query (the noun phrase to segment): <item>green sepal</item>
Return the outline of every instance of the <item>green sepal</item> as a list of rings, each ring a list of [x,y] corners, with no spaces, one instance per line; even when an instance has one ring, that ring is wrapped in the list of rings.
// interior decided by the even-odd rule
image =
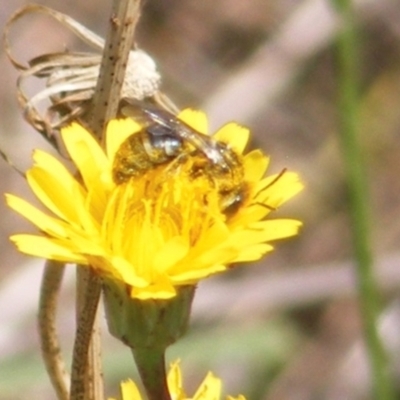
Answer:
[[[107,322],[110,333],[131,348],[165,348],[179,339],[185,332],[187,328],[189,320],[192,302],[195,290],[195,286],[184,286],[177,288],[177,295],[169,299],[150,299],[142,300],[130,297],[129,291],[123,283],[107,279],[103,280],[104,296],[104,300]]]

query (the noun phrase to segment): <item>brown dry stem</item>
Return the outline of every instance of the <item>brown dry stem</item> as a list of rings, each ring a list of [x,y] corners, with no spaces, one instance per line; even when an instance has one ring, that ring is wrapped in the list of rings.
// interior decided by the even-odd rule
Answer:
[[[47,260],[45,266],[45,268],[42,279],[39,304],[38,324],[42,356],[51,382],[56,392],[57,399],[62,400],[68,400],[69,396],[69,375],[65,367],[61,352],[56,326],[57,304],[65,266],[63,263]]]
[[[139,17],[140,5],[140,0],[114,0],[109,24],[109,28],[99,74],[89,119],[89,126],[95,136],[102,138],[107,122],[116,116],[130,50],[133,43],[134,30]],[[78,273],[78,302],[79,322],[74,351],[71,387],[71,400],[98,400],[103,398],[101,364],[100,359],[100,345],[98,324],[95,323],[96,317],[90,318],[90,313],[97,312],[97,306],[100,296],[100,281],[92,270],[82,273]],[[90,352],[88,347],[91,342]],[[91,322],[93,327],[89,329]]]

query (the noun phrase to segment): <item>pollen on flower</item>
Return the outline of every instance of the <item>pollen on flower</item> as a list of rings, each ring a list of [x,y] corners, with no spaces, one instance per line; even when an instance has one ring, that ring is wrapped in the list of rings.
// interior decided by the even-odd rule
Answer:
[[[301,223],[291,219],[268,219],[269,214],[300,191],[303,187],[296,173],[290,172],[264,177],[269,160],[260,150],[243,153],[249,134],[248,130],[233,123],[227,124],[212,137],[207,134],[204,114],[185,109],[179,116],[173,128],[184,130],[175,136],[169,126],[147,125],[143,127],[129,119],[111,121],[106,132],[106,149],[101,148],[95,139],[81,126],[75,123],[61,132],[67,149],[82,178],[78,180],[68,172],[61,162],[41,151],[35,157],[35,164],[28,173],[30,187],[49,212],[44,214],[18,197],[7,195],[8,205],[36,225],[43,234],[39,236],[29,235],[16,235],[11,238],[21,252],[50,259],[89,265],[99,273],[128,285],[132,298],[166,298],[175,296],[177,288],[186,285],[194,285],[201,279],[228,269],[229,264],[257,260],[274,248],[269,242],[296,235]],[[217,162],[216,151],[222,161]]]

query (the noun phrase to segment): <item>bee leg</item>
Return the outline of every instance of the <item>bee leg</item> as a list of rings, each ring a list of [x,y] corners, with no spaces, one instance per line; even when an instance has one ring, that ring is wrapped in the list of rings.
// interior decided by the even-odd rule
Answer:
[[[180,165],[182,165],[187,158],[187,154],[184,154],[182,153],[173,158],[167,165],[165,169],[165,172],[169,173],[176,172]]]
[[[255,198],[259,196],[262,193],[275,184],[287,171],[287,170],[285,167],[268,185],[259,191],[254,195]]]
[[[255,202],[250,204],[250,208],[252,206],[260,206],[267,209],[267,210],[271,211],[275,211],[278,209],[275,207],[273,207],[267,204],[259,202]]]

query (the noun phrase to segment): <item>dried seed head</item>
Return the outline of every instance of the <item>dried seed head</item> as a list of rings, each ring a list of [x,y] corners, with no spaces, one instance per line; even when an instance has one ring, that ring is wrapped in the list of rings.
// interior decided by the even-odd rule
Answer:
[[[9,20],[4,31],[4,39],[6,51],[12,63],[21,73],[17,81],[17,96],[25,117],[30,124],[50,141],[54,142],[54,133],[63,126],[74,120],[84,117],[90,107],[90,103],[94,94],[100,69],[101,57],[105,41],[73,19],[66,15],[45,7],[37,5],[28,5],[17,11]],[[42,13],[55,19],[70,30],[96,51],[92,53],[72,52],[68,51],[41,55],[29,61],[27,67],[18,62],[12,55],[8,38],[11,25],[25,15],[34,12]],[[124,82],[120,96],[141,100],[158,96],[161,78],[154,60],[142,50],[136,49],[130,52]],[[45,79],[45,87],[37,93],[31,96],[26,93],[24,88],[27,80],[32,77],[37,77]]]

